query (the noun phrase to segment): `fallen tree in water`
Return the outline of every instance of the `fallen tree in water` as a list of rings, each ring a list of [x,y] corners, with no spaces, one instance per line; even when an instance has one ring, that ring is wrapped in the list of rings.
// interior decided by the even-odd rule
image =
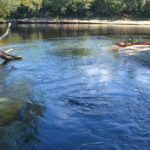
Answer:
[[[22,59],[22,57],[20,56],[14,56],[7,53],[9,52],[5,51],[0,51],[0,58],[2,58],[6,60],[6,61],[15,60]]]
[[[13,50],[14,49],[10,49],[5,51],[0,50],[0,58],[7,60],[5,61],[15,60],[22,59],[22,57],[20,56],[14,56],[9,54],[7,54]],[[0,40],[1,40],[6,37],[9,33],[11,25],[11,23],[9,23],[6,31],[0,38]]]

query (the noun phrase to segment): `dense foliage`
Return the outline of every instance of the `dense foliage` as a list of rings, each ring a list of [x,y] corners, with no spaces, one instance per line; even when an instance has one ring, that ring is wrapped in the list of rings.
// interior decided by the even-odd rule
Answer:
[[[0,17],[7,17],[18,18],[33,17],[38,16],[36,17],[52,16],[79,17],[87,17],[98,16],[96,17],[105,16],[121,16],[125,15],[134,16],[140,16],[144,15],[145,16],[149,16],[150,14],[150,0],[0,0]]]

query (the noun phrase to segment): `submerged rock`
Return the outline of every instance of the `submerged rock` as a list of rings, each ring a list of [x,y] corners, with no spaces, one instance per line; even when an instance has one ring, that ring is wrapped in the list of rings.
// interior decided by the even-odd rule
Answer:
[[[0,99],[0,125],[5,125],[14,121],[17,120],[24,105],[24,102],[21,100],[16,100],[5,97],[1,98]]]

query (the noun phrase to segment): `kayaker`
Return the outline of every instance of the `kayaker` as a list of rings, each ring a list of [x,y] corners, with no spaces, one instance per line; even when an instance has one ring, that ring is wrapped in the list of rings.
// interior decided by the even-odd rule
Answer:
[[[135,39],[134,42],[134,44],[141,43],[139,40]]]
[[[133,40],[132,39],[128,39],[127,44],[126,42],[127,46],[129,46],[133,45]]]

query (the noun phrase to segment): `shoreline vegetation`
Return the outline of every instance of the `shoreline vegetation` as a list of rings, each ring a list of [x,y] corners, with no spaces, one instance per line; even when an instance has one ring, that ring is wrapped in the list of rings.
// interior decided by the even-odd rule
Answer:
[[[6,23],[8,22],[29,24],[33,23],[54,24],[103,24],[126,25],[150,25],[150,0],[0,0],[0,18],[5,18],[1,20],[0,19],[0,23]]]
[[[65,18],[67,19],[55,18],[48,19],[46,18],[47,19],[41,18],[28,18],[24,19],[0,19],[0,24],[4,24],[9,22],[17,24],[98,24],[115,25],[150,25],[150,20],[121,20],[104,19],[69,19]]]

